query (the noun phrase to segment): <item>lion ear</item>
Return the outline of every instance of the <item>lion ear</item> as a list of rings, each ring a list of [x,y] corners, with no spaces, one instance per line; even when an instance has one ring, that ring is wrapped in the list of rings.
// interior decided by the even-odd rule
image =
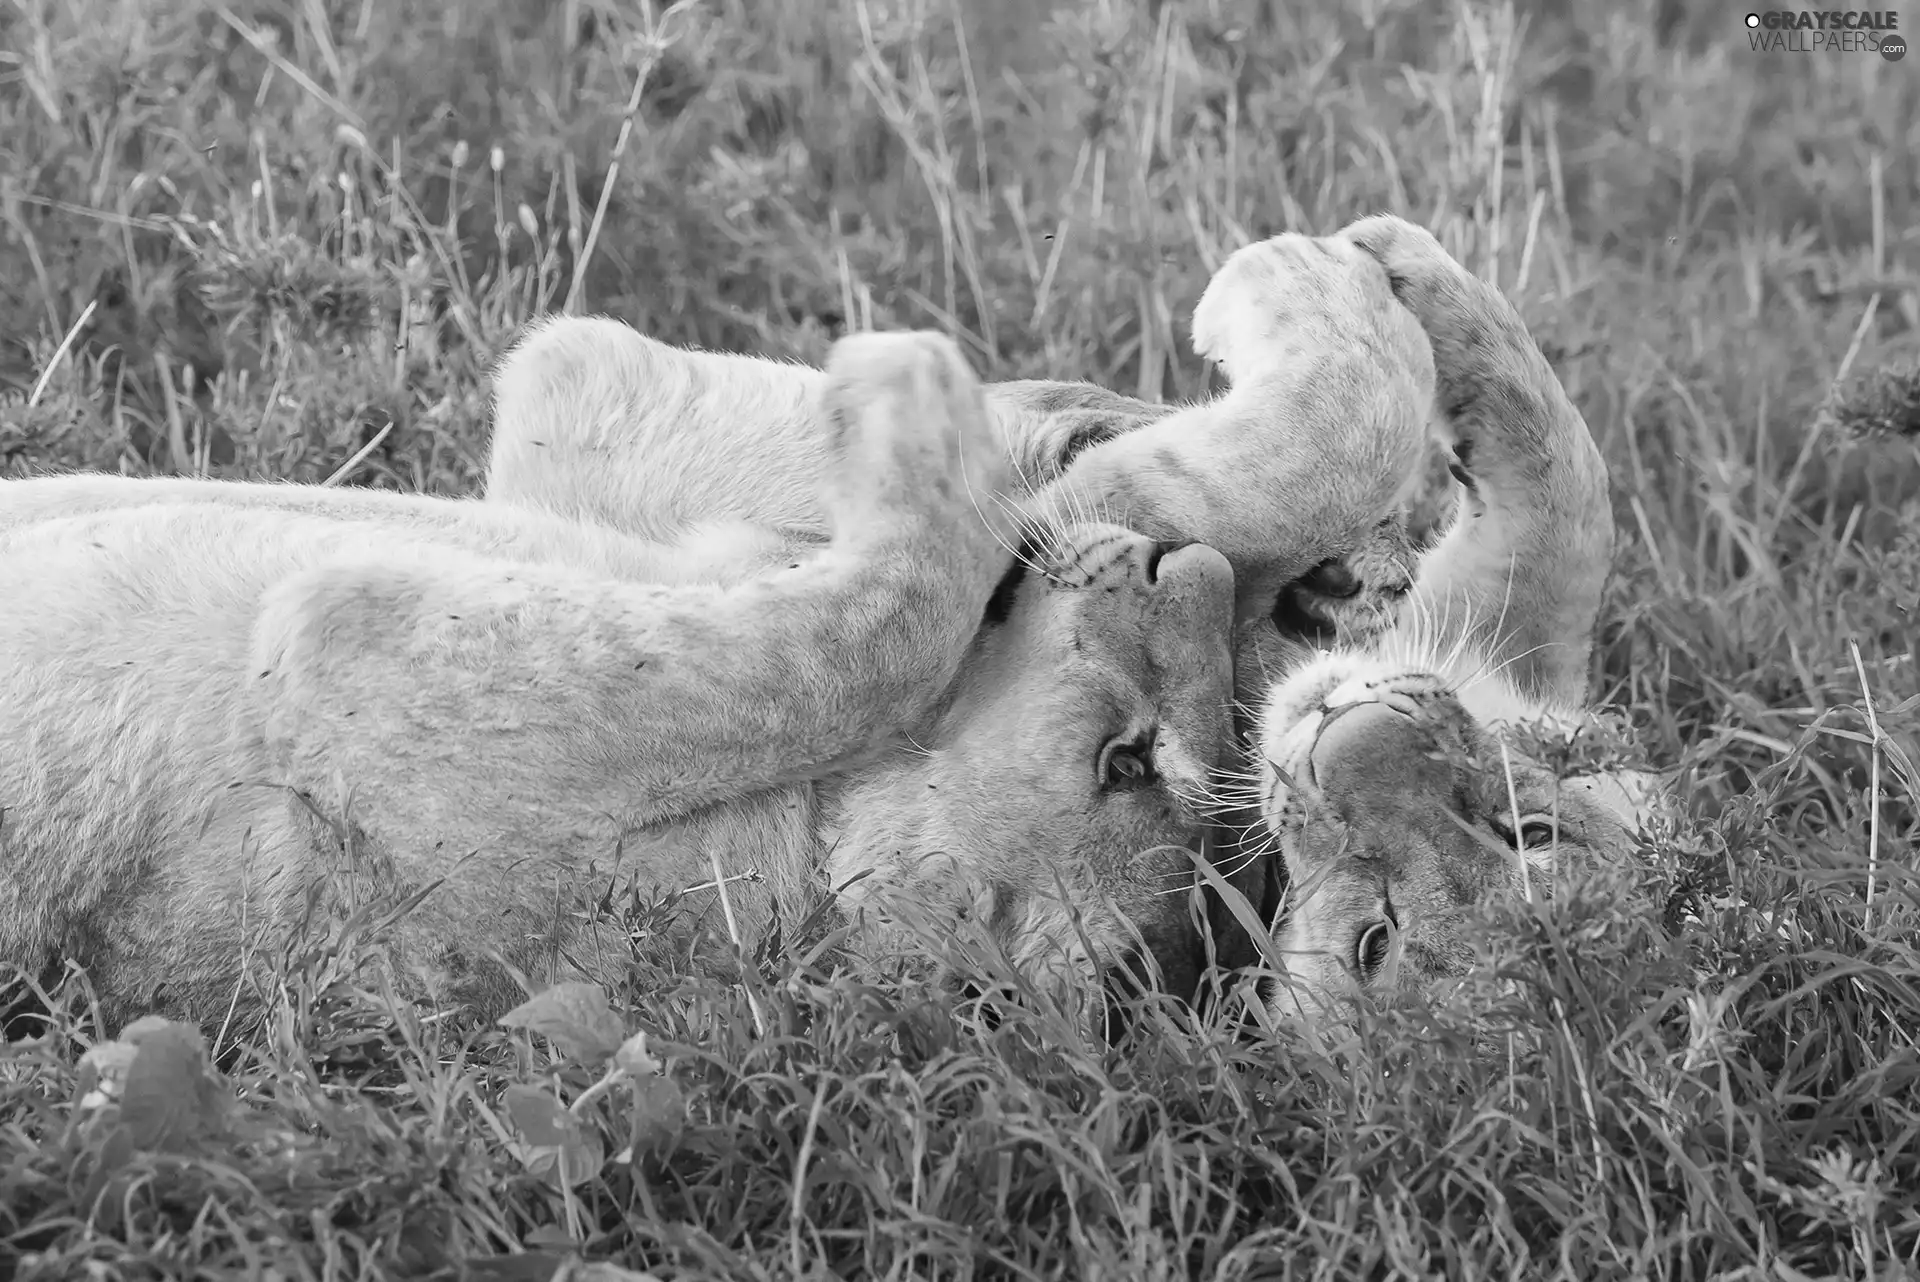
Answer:
[[[1607,808],[1622,824],[1640,836],[1649,835],[1658,825],[1674,803],[1667,781],[1660,772],[1628,769],[1617,769],[1581,777],[1567,781]]]
[[[1668,817],[1675,803],[1675,798],[1669,787],[1670,780],[1660,772],[1623,769],[1615,772],[1615,776],[1631,810],[1631,826],[1642,835],[1650,833]]]

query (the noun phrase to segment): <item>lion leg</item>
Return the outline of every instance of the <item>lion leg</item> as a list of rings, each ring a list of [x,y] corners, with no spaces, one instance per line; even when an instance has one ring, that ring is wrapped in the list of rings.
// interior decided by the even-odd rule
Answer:
[[[1441,647],[1465,635],[1526,692],[1575,704],[1584,702],[1591,636],[1610,562],[1614,534],[1605,464],[1584,422],[1508,299],[1453,260],[1430,233],[1391,216],[1359,220],[1339,233],[1383,264],[1395,295],[1426,329],[1435,357],[1437,404],[1464,490],[1447,532],[1421,561],[1404,626],[1438,631]]]
[[[504,359],[495,375],[495,416],[485,488],[487,500],[523,504],[691,548],[702,539],[740,539],[749,553],[756,547],[750,531],[771,531],[797,542],[824,536],[831,428],[817,408],[828,375],[805,365],[669,346],[612,319],[559,317],[533,326]],[[1173,407],[1143,402],[1088,383],[1022,380],[989,385],[983,391],[1012,467],[1009,497],[1023,496],[1053,479],[1085,448],[1171,414]]]
[[[383,779],[396,744],[412,755],[399,807],[432,796],[470,814],[522,805],[616,816],[625,826],[657,821],[778,784],[821,777],[918,722],[956,673],[991,593],[1007,567],[1010,524],[975,496],[1008,480],[973,376],[950,342],[932,334],[904,334],[844,339],[830,355],[821,407],[838,464],[826,494],[833,542],[805,564],[728,588],[647,586],[546,565],[540,571],[482,556],[335,558],[279,583],[265,597],[252,639],[273,754],[296,780]]]
[[[700,527],[737,525],[823,537],[827,518],[822,485],[832,463],[831,434],[817,407],[828,376],[819,370],[757,358],[671,347],[610,318],[558,317],[529,328],[495,373],[494,419],[485,487],[487,500],[527,505],[663,542],[678,542]]]
[[[1411,486],[1426,438],[1433,379],[1431,350],[1415,319],[1394,301],[1383,270],[1360,250],[1336,239],[1287,234],[1237,250],[1210,282],[1194,315],[1195,350],[1222,365],[1232,384],[1224,396],[1087,448],[1045,497],[1062,519],[1090,513],[1159,539],[1197,539],[1223,552],[1235,567],[1243,618],[1270,612],[1281,589],[1320,563],[1360,547]]]

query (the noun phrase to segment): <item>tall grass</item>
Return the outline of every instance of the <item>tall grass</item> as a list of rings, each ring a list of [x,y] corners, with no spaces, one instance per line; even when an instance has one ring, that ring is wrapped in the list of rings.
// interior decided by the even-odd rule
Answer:
[[[610,1261],[660,1277],[1902,1277],[1920,1274],[1914,614],[1920,595],[1920,475],[1913,446],[1920,81],[1911,61],[1755,54],[1720,6],[1368,2],[1321,9],[1242,0],[1093,1],[1048,12],[1019,0],[714,0],[669,8],[591,0],[14,0],[0,16],[0,466],[271,476],[458,493],[477,481],[490,366],[526,319],[550,308],[609,312],[670,340],[817,360],[848,329],[930,325],[956,335],[986,377],[1075,376],[1170,400],[1205,390],[1183,326],[1210,271],[1246,240],[1388,209],[1419,221],[1516,300],[1610,459],[1621,542],[1602,624],[1598,685],[1674,775],[1688,815],[1641,874],[1486,912],[1484,973],[1451,1005],[1386,1013],[1332,1049],[1152,1009],[1129,1047],[1092,1045],[1044,994],[990,1028],[907,980],[837,970],[793,941],[768,943],[737,983],[691,978],[616,994],[621,1032],[646,1031],[653,1076],[504,1029],[473,1033],[392,1002],[373,979],[378,934],[349,930],[291,953],[269,1026],[213,1045],[221,1080],[173,1042],[174,1088],[241,1103],[148,1145],[117,1138],[88,1094],[115,1054],[75,978],[0,1059],[0,1265],[23,1277],[101,1275],[612,1276]],[[547,1146],[600,1157],[575,1184],[541,1174],[527,1085],[566,1105]],[[631,902],[635,930],[672,905]]]

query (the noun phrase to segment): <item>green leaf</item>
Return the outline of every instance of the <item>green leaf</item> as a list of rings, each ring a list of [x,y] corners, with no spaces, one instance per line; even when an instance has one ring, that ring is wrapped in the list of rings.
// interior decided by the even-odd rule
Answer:
[[[633,1078],[629,1144],[626,1156],[630,1162],[643,1154],[665,1149],[679,1136],[685,1126],[687,1108],[683,1091],[671,1077],[660,1075]]]
[[[566,1057],[592,1064],[602,1063],[614,1054],[626,1040],[626,1030],[620,1017],[609,1006],[604,991],[595,984],[568,982],[543,990],[500,1018],[499,1023],[508,1028],[521,1028],[549,1039]]]
[[[661,1071],[661,1064],[647,1051],[647,1034],[642,1030],[626,1039],[616,1052],[614,1057],[616,1065],[627,1074],[636,1078],[652,1075]]]
[[[121,1118],[138,1148],[171,1152],[188,1152],[201,1140],[224,1133],[231,1101],[225,1084],[215,1076],[207,1062],[204,1042],[197,1027],[149,1017],[129,1026],[121,1036],[135,1045],[135,1055],[126,1069],[121,1094]]]
[[[566,1144],[561,1146],[557,1153],[557,1173],[560,1181],[571,1188],[593,1178],[605,1163],[606,1155],[605,1144],[597,1130],[583,1125],[576,1128]]]
[[[574,1186],[593,1177],[605,1162],[605,1144],[597,1130],[572,1114],[544,1089],[518,1083],[506,1089],[502,1100],[509,1118],[522,1141],[518,1155],[528,1171],[550,1182]]]
[[[505,1088],[503,1103],[513,1125],[527,1143],[537,1146],[557,1146],[566,1142],[575,1120],[553,1095],[540,1087],[524,1084],[516,1084]]]
[[[129,1128],[122,1124],[113,1126],[107,1134],[96,1156],[94,1168],[82,1193],[80,1204],[91,1215],[97,1215],[110,1231],[113,1224],[117,1223],[117,1199],[109,1199],[103,1207],[100,1202],[110,1186],[131,1161],[135,1151]]]

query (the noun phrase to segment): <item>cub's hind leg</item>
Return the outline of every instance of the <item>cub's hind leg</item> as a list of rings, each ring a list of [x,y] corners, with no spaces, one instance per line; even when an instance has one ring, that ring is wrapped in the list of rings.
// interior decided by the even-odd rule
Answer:
[[[485,489],[488,501],[537,507],[571,519],[602,525],[670,546],[685,582],[731,583],[817,551],[826,529],[822,485],[834,462],[817,406],[828,377],[819,370],[757,358],[673,348],[612,319],[556,317],[530,327],[495,372],[494,419]]]

